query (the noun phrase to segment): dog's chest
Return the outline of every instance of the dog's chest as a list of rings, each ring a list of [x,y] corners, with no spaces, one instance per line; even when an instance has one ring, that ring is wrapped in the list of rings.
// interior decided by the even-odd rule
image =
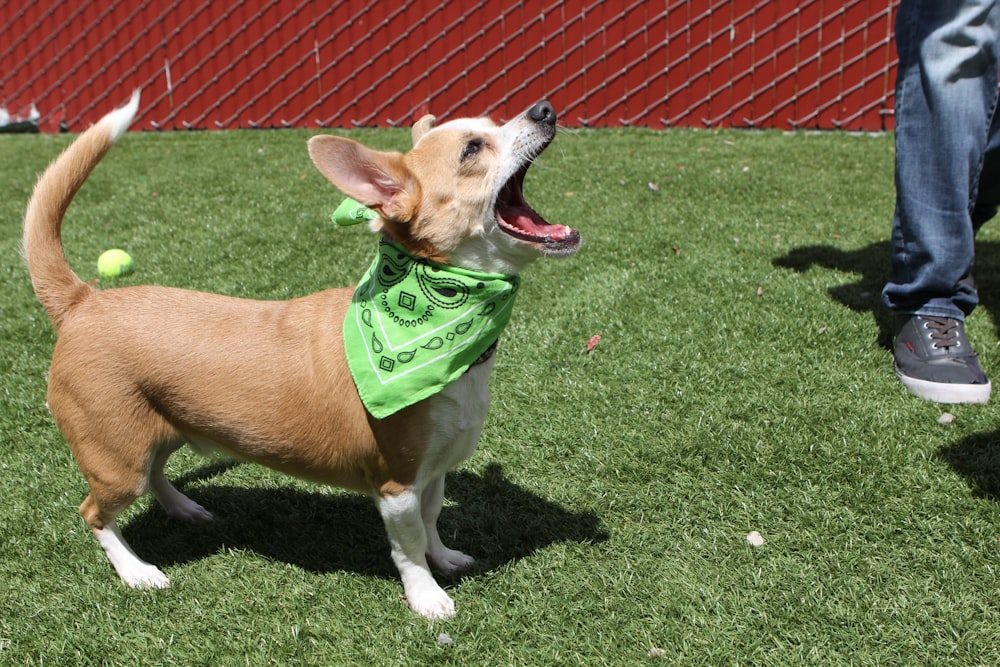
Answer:
[[[473,366],[457,380],[429,399],[432,434],[420,475],[439,475],[467,460],[474,453],[489,407],[490,395],[488,383],[495,359],[491,358]]]

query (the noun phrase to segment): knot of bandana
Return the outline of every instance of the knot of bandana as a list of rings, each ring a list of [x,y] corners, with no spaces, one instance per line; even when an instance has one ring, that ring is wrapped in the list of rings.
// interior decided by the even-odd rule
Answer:
[[[437,264],[411,255],[401,245],[381,240],[378,255],[356,289],[345,319],[343,331],[348,364],[362,400],[370,413],[381,419],[436,393],[462,375],[497,339],[509,320],[514,299],[520,284],[520,277],[471,271]]]

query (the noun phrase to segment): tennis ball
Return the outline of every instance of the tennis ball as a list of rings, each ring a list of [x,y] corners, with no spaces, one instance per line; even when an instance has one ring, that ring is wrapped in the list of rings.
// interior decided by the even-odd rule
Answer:
[[[130,274],[133,269],[133,259],[128,253],[120,249],[110,249],[101,254],[97,262],[99,274],[101,278],[110,279]]]

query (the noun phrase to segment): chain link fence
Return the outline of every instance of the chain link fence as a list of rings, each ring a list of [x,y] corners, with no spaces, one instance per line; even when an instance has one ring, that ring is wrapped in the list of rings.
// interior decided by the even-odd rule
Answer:
[[[576,0],[444,0],[311,2],[179,0],[157,2],[48,0],[0,2],[0,121],[30,121],[44,131],[80,131],[108,109],[126,100],[134,88],[143,88],[143,105],[136,127],[144,129],[391,126],[407,124],[426,111],[441,117],[488,114],[508,119],[544,96],[554,104],[564,125],[597,127],[638,126],[660,129],[679,126],[879,130],[891,128],[894,56],[891,40],[895,0],[626,0],[619,2]]]

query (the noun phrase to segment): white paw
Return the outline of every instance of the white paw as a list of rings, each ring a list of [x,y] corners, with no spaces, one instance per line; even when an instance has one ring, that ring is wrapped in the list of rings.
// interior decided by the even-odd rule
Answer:
[[[126,585],[138,589],[164,589],[169,587],[169,580],[165,574],[153,565],[145,564],[131,566],[127,571],[119,571],[119,575]]]
[[[445,574],[451,574],[469,568],[476,563],[474,558],[462,552],[442,547],[442,549],[436,552],[427,554],[430,561],[437,570]]]
[[[411,595],[407,592],[407,601],[411,609],[426,619],[432,620],[449,618],[455,616],[455,606],[453,601],[444,590],[438,587],[434,589],[428,589],[417,595]]]

